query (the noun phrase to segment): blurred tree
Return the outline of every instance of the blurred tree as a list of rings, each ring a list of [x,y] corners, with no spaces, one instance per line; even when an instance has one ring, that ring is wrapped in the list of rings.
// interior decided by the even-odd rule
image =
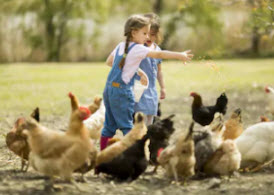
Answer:
[[[75,33],[75,29],[71,29],[70,28],[68,24],[70,20],[75,19],[81,19],[91,17],[95,22],[99,23],[105,20],[109,11],[109,5],[110,0],[79,0],[75,1],[71,0],[39,0],[41,1],[33,0],[10,0],[8,1],[4,0],[0,0],[1,7],[1,11],[7,14],[13,13],[18,15],[31,13],[35,14],[38,23],[43,26],[43,33],[39,34],[28,31],[24,34],[27,35],[32,47],[36,48],[41,47],[46,49],[48,61],[60,61],[60,52],[63,46],[67,41],[73,33],[70,33],[70,30],[73,30]],[[83,26],[79,26],[79,34],[83,30]]]
[[[248,0],[247,2],[251,10],[250,18],[249,21],[248,25],[251,29],[251,52],[256,56],[260,54],[260,42],[263,36],[269,36],[274,29],[274,1],[272,0]]]
[[[174,10],[172,15],[171,15],[169,20],[165,27],[165,31],[164,38],[162,45],[163,48],[166,48],[170,37],[176,32],[178,23],[183,22],[185,26],[189,27],[195,31],[193,32],[199,33],[199,29],[211,31],[212,35],[216,36],[216,40],[221,35],[221,31],[222,25],[218,18],[219,10],[218,6],[214,2],[210,0],[179,0],[177,4],[177,10]]]

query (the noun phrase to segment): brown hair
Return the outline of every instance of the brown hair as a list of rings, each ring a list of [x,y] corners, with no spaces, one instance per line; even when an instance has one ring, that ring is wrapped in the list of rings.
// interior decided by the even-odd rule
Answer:
[[[160,19],[158,15],[154,13],[148,13],[143,15],[150,20],[151,27],[149,28],[156,33],[156,43],[159,44],[161,43],[162,39],[162,37],[160,29]]]
[[[126,23],[124,27],[124,36],[126,36],[126,40],[124,54],[122,60],[120,61],[119,68],[122,69],[125,63],[125,59],[127,54],[128,54],[128,49],[129,43],[132,37],[132,32],[133,30],[137,30],[143,28],[145,26],[149,25],[150,23],[149,19],[141,15],[131,15],[126,22]]]

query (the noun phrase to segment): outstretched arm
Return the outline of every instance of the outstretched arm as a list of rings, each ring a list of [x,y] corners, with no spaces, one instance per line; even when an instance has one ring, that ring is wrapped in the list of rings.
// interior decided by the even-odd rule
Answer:
[[[181,60],[185,62],[187,62],[191,60],[194,55],[191,52],[191,50],[189,50],[182,52],[175,52],[164,50],[160,51],[152,51],[148,52],[147,57],[163,59],[176,59]]]

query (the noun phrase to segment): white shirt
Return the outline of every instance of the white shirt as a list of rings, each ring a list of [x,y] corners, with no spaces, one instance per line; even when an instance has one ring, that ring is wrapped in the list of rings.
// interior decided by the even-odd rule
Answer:
[[[129,52],[126,57],[125,64],[122,71],[122,79],[127,85],[137,71],[141,62],[147,55],[150,50],[151,52],[151,49],[141,44],[136,44]],[[115,55],[118,48],[119,46],[119,55],[123,55],[124,53],[125,46],[125,42],[122,42],[117,45],[117,47],[112,51],[111,55],[115,58]],[[132,42],[130,42],[129,47],[134,43]]]

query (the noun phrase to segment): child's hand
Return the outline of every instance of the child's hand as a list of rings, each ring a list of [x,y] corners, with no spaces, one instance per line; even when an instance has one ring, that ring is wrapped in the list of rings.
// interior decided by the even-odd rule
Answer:
[[[194,56],[191,52],[191,50],[186,50],[188,51],[181,52],[182,56],[182,58],[181,58],[184,62],[185,65],[186,63],[186,62],[190,61],[193,57]]]
[[[144,71],[143,71],[139,68],[137,72],[137,73],[140,77],[140,80],[141,84],[146,86],[148,83],[148,78]]]
[[[142,85],[146,86],[148,82],[147,77],[143,75],[141,76],[140,77],[140,81]]]
[[[161,88],[160,93],[160,99],[165,99],[166,96],[166,92],[164,88]]]

